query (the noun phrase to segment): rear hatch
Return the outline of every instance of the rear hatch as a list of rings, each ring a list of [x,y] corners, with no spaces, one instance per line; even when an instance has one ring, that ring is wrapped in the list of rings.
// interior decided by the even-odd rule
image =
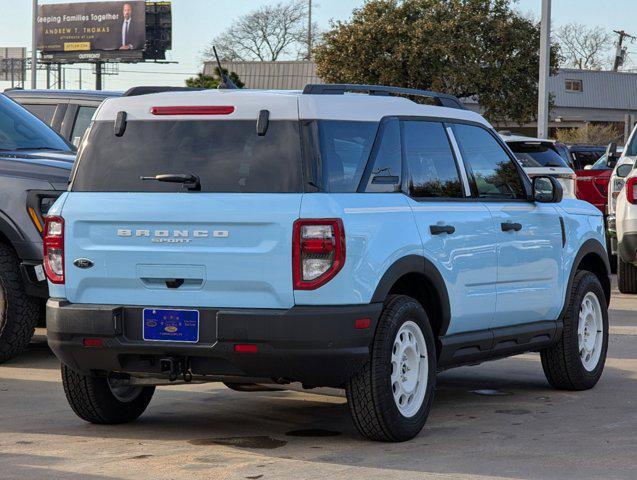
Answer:
[[[570,168],[566,162],[558,153],[551,142],[537,141],[524,141],[506,142],[514,153],[527,174],[531,177],[542,175],[547,175],[555,177],[560,183],[564,190],[564,196],[570,198],[575,198],[576,188],[574,171]]]
[[[278,118],[276,107],[269,107],[270,117],[266,135],[257,135],[256,125],[259,109],[242,110],[237,106],[233,113],[209,118],[187,115],[182,119],[176,110],[159,120],[148,118],[127,121],[123,135],[114,135],[115,124],[111,119],[98,119],[92,127],[79,154],[78,166],[62,214],[65,221],[65,246],[66,296],[72,303],[86,303],[162,306],[287,308],[293,305],[291,251],[293,222],[298,218],[301,199],[301,161],[298,119]],[[200,189],[194,183],[167,182],[140,178],[166,174],[198,177]],[[285,98],[288,104],[295,98]]]

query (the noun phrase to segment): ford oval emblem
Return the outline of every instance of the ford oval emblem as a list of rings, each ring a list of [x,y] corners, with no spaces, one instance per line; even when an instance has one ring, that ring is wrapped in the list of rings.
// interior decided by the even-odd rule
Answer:
[[[75,260],[74,260],[73,264],[77,267],[82,269],[86,269],[90,268],[94,266],[94,262],[89,259],[85,258],[80,258]]]

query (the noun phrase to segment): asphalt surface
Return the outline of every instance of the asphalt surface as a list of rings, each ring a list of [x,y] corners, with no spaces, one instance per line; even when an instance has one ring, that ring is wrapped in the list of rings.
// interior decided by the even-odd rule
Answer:
[[[160,387],[145,414],[136,423],[120,426],[95,426],[79,420],[67,405],[62,388],[58,363],[40,334],[22,357],[0,366],[0,479],[63,479],[67,480],[130,479],[341,479],[637,479],[637,296],[619,295],[615,289],[611,307],[611,333],[605,374],[595,389],[584,392],[559,392],[551,389],[543,376],[538,354],[530,354],[441,373],[434,406],[425,429],[414,441],[400,444],[371,443],[359,437],[350,419],[344,398],[295,392],[234,392],[218,384]]]

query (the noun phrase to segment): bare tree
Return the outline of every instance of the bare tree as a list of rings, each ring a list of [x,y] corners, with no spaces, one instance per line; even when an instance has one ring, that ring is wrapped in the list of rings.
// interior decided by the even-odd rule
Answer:
[[[292,0],[285,3],[263,6],[235,20],[229,28],[214,39],[211,44],[203,53],[204,59],[213,59],[212,45],[215,45],[221,58],[230,61],[242,60],[275,61],[283,57],[298,58],[307,57],[307,21],[308,15],[307,2],[302,0]]]
[[[610,57],[610,50],[612,46],[612,38],[610,34],[601,27],[590,27],[576,23],[571,23],[561,26],[557,31],[556,36],[560,46],[561,62],[563,67],[568,67],[593,70],[609,67]]]

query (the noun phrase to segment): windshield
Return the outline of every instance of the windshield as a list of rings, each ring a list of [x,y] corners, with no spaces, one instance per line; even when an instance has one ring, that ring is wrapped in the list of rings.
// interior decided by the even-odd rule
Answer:
[[[15,102],[0,94],[0,150],[8,151],[25,150],[46,150],[71,151],[69,145],[54,131],[36,117]]]
[[[524,168],[530,168],[547,167],[570,168],[564,160],[548,143],[533,142],[510,142],[508,144]]]
[[[128,121],[123,136],[114,135],[114,122],[99,121],[91,126],[80,149],[72,191],[129,192],[173,192],[182,191],[183,184],[140,179],[140,177],[167,174],[197,175],[203,192],[288,193],[301,191],[301,163],[299,127],[297,121],[271,121],[264,137],[257,134],[255,121]]]
[[[601,157],[592,165],[591,170],[610,170],[612,169],[608,166],[607,159],[607,155],[605,154]]]

